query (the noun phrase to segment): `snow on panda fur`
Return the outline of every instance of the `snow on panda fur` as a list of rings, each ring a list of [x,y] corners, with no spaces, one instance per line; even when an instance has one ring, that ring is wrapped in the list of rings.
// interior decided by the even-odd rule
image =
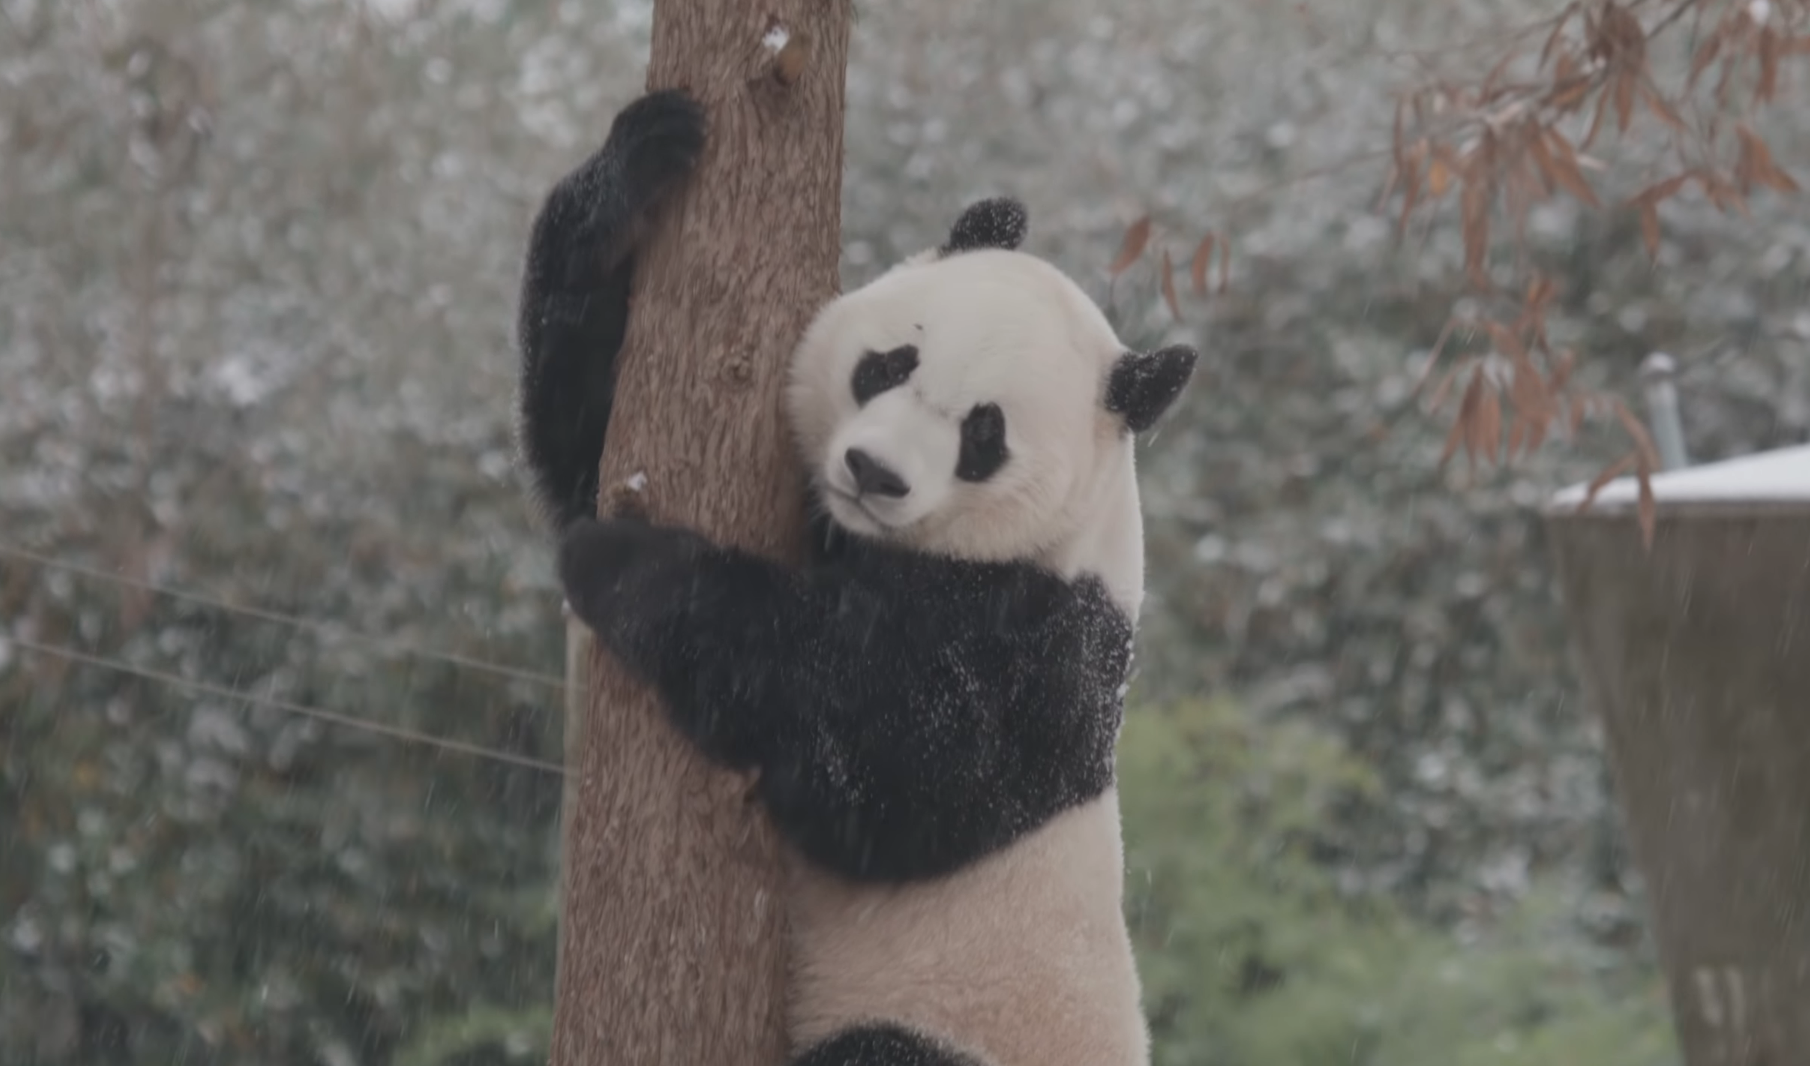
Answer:
[[[787,897],[793,957],[789,1020],[798,1066],[1102,1066],[1148,1062],[1147,1038],[1122,903],[1123,866],[1113,760],[1144,574],[1132,433],[1150,428],[1186,385],[1196,358],[1191,348],[1127,353],[1098,309],[1056,268],[1018,251],[1024,212],[1011,200],[986,201],[965,211],[946,242],[826,305],[800,342],[791,367],[787,412],[821,512],[815,559],[798,571],[632,516],[593,521],[596,465],[622,323],[635,234],[695,156],[702,130],[695,108],[676,94],[654,94],[630,106],[597,156],[555,189],[534,228],[522,310],[524,447],[540,496],[561,527],[560,574],[572,607],[622,662],[658,687],[676,726],[722,764],[759,771],[758,792],[792,849]]]

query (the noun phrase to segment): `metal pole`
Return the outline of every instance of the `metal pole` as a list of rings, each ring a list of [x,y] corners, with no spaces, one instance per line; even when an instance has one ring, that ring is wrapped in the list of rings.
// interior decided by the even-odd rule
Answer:
[[[1666,353],[1655,351],[1641,363],[1640,375],[1644,385],[1651,430],[1663,470],[1675,470],[1690,466],[1690,461],[1685,446],[1677,390],[1675,385],[1676,361]]]

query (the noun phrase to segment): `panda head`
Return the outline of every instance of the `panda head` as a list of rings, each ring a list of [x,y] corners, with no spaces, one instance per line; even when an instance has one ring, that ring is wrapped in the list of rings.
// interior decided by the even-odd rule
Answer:
[[[1080,540],[1103,552],[1126,538],[1101,529],[1104,523],[1139,530],[1131,437],[1153,426],[1187,384],[1197,358],[1193,349],[1180,345],[1149,353],[1127,352],[1096,305],[1072,281],[1049,263],[1015,250],[1025,231],[1024,209],[1009,198],[975,204],[961,216],[944,245],[914,257],[824,307],[803,337],[792,362],[788,394],[789,418],[819,502],[837,526],[855,535],[960,558],[1000,560],[1073,558]]]

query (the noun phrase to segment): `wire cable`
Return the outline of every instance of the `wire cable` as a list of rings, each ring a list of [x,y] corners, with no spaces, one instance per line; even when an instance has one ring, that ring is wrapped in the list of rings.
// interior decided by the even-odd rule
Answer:
[[[164,684],[181,687],[226,699],[239,701],[403,741],[436,747],[449,751],[510,764],[563,777],[565,767],[553,762],[496,750],[466,742],[419,732],[269,696],[261,696],[128,663],[121,660],[95,655],[64,646],[45,644],[14,636],[0,636],[0,645],[11,644],[23,650],[131,675]]]
[[[102,570],[82,564],[68,562],[0,541],[0,556],[9,556],[44,567],[111,582],[227,612],[315,632],[328,639],[345,639],[402,654],[444,662],[448,664],[557,688],[564,688],[564,680],[560,677],[414,645],[401,641],[362,634],[331,623],[324,623],[260,608],[235,606],[217,599]]]

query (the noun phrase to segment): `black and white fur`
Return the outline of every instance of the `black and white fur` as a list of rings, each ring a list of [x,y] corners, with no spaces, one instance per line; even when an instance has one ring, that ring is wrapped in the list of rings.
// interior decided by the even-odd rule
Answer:
[[[1139,988],[1121,908],[1122,855],[1113,762],[1143,577],[1142,529],[1131,442],[1172,404],[1193,372],[1192,349],[1126,353],[1097,307],[1053,266],[1016,251],[1026,220],[1015,201],[988,200],[965,211],[945,242],[823,308],[793,356],[786,406],[824,526],[811,564],[798,571],[632,515],[594,521],[597,467],[637,234],[697,153],[702,122],[682,97],[655,94],[622,113],[602,151],[554,189],[535,227],[521,311],[523,448],[544,506],[561,528],[559,570],[571,606],[619,659],[658,688],[677,728],[723,765],[758,771],[758,792],[793,850],[786,903],[793,937],[790,1028],[799,1066],[1109,1066],[1149,1061]]]

